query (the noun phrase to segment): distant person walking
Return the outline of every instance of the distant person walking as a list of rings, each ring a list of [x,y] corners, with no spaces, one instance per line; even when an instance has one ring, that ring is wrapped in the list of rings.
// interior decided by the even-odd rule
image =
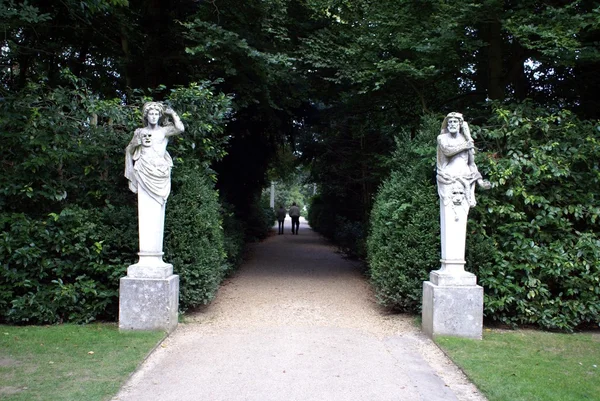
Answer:
[[[289,214],[291,218],[292,222],[292,234],[298,234],[299,224],[300,210],[294,201],[289,211]]]
[[[278,222],[278,235],[280,235],[284,234],[284,221],[287,213],[283,205],[280,205],[279,209],[277,210],[276,215]]]

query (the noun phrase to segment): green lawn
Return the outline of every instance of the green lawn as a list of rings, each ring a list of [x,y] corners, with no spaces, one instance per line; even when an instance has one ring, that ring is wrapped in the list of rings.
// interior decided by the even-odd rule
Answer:
[[[600,332],[571,334],[562,334],[528,330],[507,331],[503,330],[485,330],[482,341],[445,337],[437,337],[436,342],[469,377],[487,397],[491,401],[563,401],[600,400]]]
[[[166,335],[162,332],[119,332],[116,324],[91,324],[85,325],[32,326],[20,327],[0,325],[0,399],[8,401],[57,400],[89,401],[96,400],[107,400],[117,393],[118,389],[149,353]]]

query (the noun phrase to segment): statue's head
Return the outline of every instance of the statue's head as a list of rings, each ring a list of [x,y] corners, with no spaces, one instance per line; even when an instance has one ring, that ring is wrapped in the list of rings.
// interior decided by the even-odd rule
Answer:
[[[462,114],[457,112],[450,112],[445,118],[442,123],[441,131],[444,132],[457,133],[461,131],[463,125],[464,119]]]
[[[148,102],[144,104],[142,110],[143,120],[145,127],[149,124],[155,125],[159,123],[164,113],[165,107],[161,103],[157,102]]]

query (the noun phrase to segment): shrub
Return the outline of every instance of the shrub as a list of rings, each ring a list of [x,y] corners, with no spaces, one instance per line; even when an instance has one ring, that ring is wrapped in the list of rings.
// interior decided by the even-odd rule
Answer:
[[[52,213],[46,218],[31,218],[24,214],[4,213],[0,215],[0,258],[2,265],[0,291],[0,309],[5,322],[35,324],[65,322],[85,323],[100,318],[116,318],[119,277],[124,276],[127,264],[120,249],[134,249],[129,238],[137,238],[136,227],[128,223],[131,211],[109,207],[93,210],[86,210],[70,206],[58,214]]]
[[[194,163],[185,163],[176,167],[173,176],[173,194],[169,199],[166,211],[165,244],[165,260],[173,264],[175,274],[180,275],[180,311],[206,304],[212,300],[221,282],[229,268],[227,262],[224,234],[221,222],[218,194],[203,169]]]
[[[343,252],[349,257],[363,259],[366,257],[366,238],[364,226],[361,222],[351,221],[341,216],[336,216],[336,229],[334,234],[333,241],[340,249]]]
[[[236,218],[233,210],[233,206],[221,200],[223,213],[224,245],[225,250],[230,271],[234,269],[241,263],[245,244],[244,239],[244,225],[240,220]]]
[[[430,271],[439,268],[440,251],[439,204],[436,187],[432,178],[435,164],[435,139],[439,129],[439,122],[430,117],[425,119],[419,133],[412,139],[407,135],[398,140],[392,163],[394,170],[389,178],[383,182],[377,194],[371,214],[370,230],[367,242],[367,253],[371,278],[378,300],[382,305],[398,311],[420,313],[422,290],[422,281],[427,280]]]
[[[600,239],[598,225],[600,218],[600,128],[597,123],[581,121],[567,111],[553,112],[536,108],[527,103],[497,108],[488,128],[478,133],[477,145],[487,147],[488,153],[477,153],[477,163],[484,176],[489,178],[494,187],[489,191],[479,191],[477,195],[478,205],[470,211],[466,250],[467,270],[474,272],[484,289],[484,314],[487,319],[511,325],[531,324],[548,329],[570,330],[588,324],[596,324],[600,319]],[[380,188],[371,217],[371,229],[368,240],[368,256],[372,278],[380,302],[390,308],[419,313],[422,287],[420,282],[426,279],[429,271],[439,268],[439,212],[433,172],[435,148],[435,136],[439,130],[439,121],[425,119],[421,132],[412,140],[406,138],[400,142],[393,161],[396,170]]]
[[[474,211],[472,228],[488,240],[487,252],[473,254],[473,265],[481,283],[485,288],[485,315],[491,319],[508,324],[533,324],[550,329],[570,330],[581,325],[598,322],[600,318],[600,243],[598,223],[600,215],[600,128],[597,123],[581,121],[568,111],[553,112],[536,108],[528,103],[497,108],[489,128],[483,134],[495,151],[479,163],[495,187],[479,197],[480,204]]]
[[[423,181],[419,182],[416,177],[408,177],[399,172],[393,172],[388,180],[383,183],[376,199],[371,217],[371,231],[367,242],[368,258],[371,280],[375,288],[378,301],[385,306],[398,311],[420,313],[422,291],[422,282],[428,279],[429,271],[439,268],[440,251],[439,228],[439,209],[436,192],[430,183]]]
[[[268,234],[274,226],[276,219],[275,213],[269,204],[270,200],[267,194],[262,196],[257,196],[254,202],[249,205],[246,210],[246,215],[241,217],[245,224],[245,240],[249,242],[258,241],[266,238]]]
[[[87,322],[97,318],[112,319],[117,317],[119,278],[125,275],[125,268],[134,262],[138,249],[137,216],[134,195],[128,191],[123,174],[123,152],[135,129],[141,123],[139,106],[148,99],[140,99],[136,107],[124,106],[121,99],[102,100],[89,92],[86,84],[63,70],[67,87],[49,88],[43,84],[30,84],[20,92],[7,95],[0,105],[0,134],[5,151],[0,153],[3,172],[0,176],[0,266],[0,320],[15,323]],[[228,265],[225,259],[219,204],[212,186],[206,182],[179,182],[175,171],[174,189],[166,211],[178,226],[165,233],[167,258],[175,254],[174,266],[182,269],[182,304],[183,308],[210,300]],[[186,126],[185,135],[174,137],[169,149],[178,166],[183,160],[194,166],[208,164],[223,157],[228,136],[223,133],[224,122],[230,113],[231,99],[223,94],[213,94],[211,85],[207,82],[174,89],[164,97],[180,114]],[[187,169],[190,176],[199,174],[197,170]],[[196,222],[196,226],[184,225],[188,221]],[[178,195],[178,183],[184,192]]]
[[[308,220],[310,225],[313,229],[329,238],[333,237],[335,233],[336,221],[336,215],[334,207],[327,203],[322,195],[316,195],[311,198],[308,216]]]

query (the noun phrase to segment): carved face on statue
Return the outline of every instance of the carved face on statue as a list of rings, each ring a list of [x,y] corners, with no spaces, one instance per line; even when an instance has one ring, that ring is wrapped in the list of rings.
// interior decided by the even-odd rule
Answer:
[[[460,121],[458,118],[452,117],[447,120],[447,127],[448,131],[452,134],[456,134],[459,132],[460,128]]]
[[[141,138],[142,145],[145,147],[150,147],[152,144],[152,133],[147,131],[144,131]]]
[[[160,112],[156,109],[150,109],[147,116],[149,124],[154,126],[154,125],[158,124],[158,123],[160,116]]]
[[[157,102],[148,102],[144,104],[142,112],[143,116],[144,125],[154,126],[158,125],[164,113],[165,109],[161,103]]]
[[[451,199],[453,204],[457,206],[461,205],[465,197],[464,187],[460,184],[459,183],[455,183],[452,187],[451,192]]]

